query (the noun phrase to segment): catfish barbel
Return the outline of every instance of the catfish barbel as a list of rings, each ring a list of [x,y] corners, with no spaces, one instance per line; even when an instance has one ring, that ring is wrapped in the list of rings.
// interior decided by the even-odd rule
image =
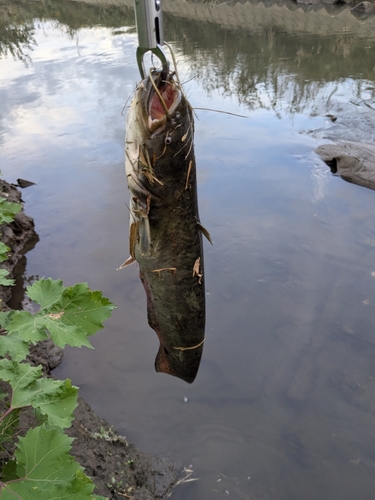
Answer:
[[[197,196],[196,168],[193,143],[194,131],[193,111],[185,96],[174,72],[169,72],[166,79],[162,80],[161,71],[153,69],[147,78],[138,85],[127,116],[125,150],[125,165],[130,198],[129,258],[121,267],[136,261],[140,268],[140,277],[147,295],[147,311],[149,324],[157,333],[160,343],[155,362],[156,371],[175,375],[190,383],[195,379],[199,366],[203,348],[205,324],[205,294],[203,269],[202,232],[209,237],[199,221]]]

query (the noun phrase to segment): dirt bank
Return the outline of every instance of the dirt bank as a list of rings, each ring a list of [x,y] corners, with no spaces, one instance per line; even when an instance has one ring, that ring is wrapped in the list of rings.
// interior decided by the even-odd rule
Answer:
[[[79,402],[72,427],[68,430],[68,434],[74,438],[72,453],[97,486],[96,493],[112,499],[160,500],[168,497],[177,479],[173,464],[169,460],[157,458],[142,452],[115,431],[110,424],[95,414],[83,399],[79,397]],[[11,248],[9,259],[0,266],[8,269],[12,278],[16,280],[16,287],[0,287],[0,298],[2,310],[23,308],[28,309],[33,306],[24,297],[24,285],[23,278],[26,266],[25,253],[35,246],[39,238],[35,231],[33,220],[22,210],[11,224],[0,225],[1,240]],[[51,377],[51,371],[62,361],[63,351],[46,340],[33,348],[29,360],[34,365],[42,365],[46,375]],[[10,201],[22,202],[21,192],[14,186],[0,180],[1,195]]]

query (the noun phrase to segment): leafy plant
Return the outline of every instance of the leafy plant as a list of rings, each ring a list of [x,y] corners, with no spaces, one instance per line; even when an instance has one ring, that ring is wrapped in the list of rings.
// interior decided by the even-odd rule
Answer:
[[[72,424],[74,410],[77,405],[78,388],[72,385],[70,380],[59,381],[43,377],[41,366],[33,367],[25,361],[31,345],[49,338],[60,347],[67,345],[92,347],[87,338],[103,327],[103,321],[109,317],[114,305],[98,291],[91,291],[86,283],[77,284],[71,287],[64,287],[63,281],[48,279],[40,279],[27,289],[26,294],[40,307],[36,314],[25,311],[0,312],[0,398],[2,402],[3,413],[0,417],[0,458],[3,464],[0,480],[0,500],[56,500],[66,498],[73,500],[105,500],[93,494],[95,486],[91,479],[84,474],[83,469],[70,454],[72,439],[63,432]],[[0,222],[10,222],[20,209],[20,205],[8,202],[0,197]],[[35,425],[30,427],[24,436],[20,436],[20,415],[30,407],[35,413]],[[4,261],[9,250],[5,245],[0,244],[0,261]]]
[[[15,215],[21,210],[21,205],[17,203],[12,202],[8,202],[4,197],[0,197],[0,225],[4,223],[9,223],[13,220]],[[8,278],[7,277],[9,273],[6,269],[0,269],[0,285],[8,286],[13,285],[14,281]],[[2,242],[0,242],[0,262],[4,262],[7,258],[8,253],[10,249]]]
[[[0,224],[7,223],[9,223],[13,221],[14,217],[21,209],[22,208],[20,204],[14,202],[10,202],[6,200],[7,199],[1,196],[0,197]]]

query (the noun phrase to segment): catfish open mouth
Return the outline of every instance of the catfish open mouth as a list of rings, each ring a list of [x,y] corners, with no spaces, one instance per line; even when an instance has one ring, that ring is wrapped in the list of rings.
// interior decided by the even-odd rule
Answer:
[[[151,86],[148,104],[148,121],[147,125],[149,130],[152,134],[157,134],[164,131],[167,120],[176,109],[181,101],[181,92],[176,85],[173,80],[171,81],[164,81],[159,87],[157,93],[153,85]]]

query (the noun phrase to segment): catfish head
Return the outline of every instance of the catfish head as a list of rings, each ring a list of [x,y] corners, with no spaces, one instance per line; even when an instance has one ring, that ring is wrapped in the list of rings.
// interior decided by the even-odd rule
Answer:
[[[167,203],[176,190],[183,188],[189,163],[194,157],[192,144],[194,131],[192,109],[173,73],[169,73],[167,79],[163,81],[160,71],[153,70],[148,77],[138,85],[127,117],[126,156],[126,171],[130,191],[135,193],[138,197],[143,194],[143,198],[149,194],[155,197],[155,201],[161,200],[163,204]]]

